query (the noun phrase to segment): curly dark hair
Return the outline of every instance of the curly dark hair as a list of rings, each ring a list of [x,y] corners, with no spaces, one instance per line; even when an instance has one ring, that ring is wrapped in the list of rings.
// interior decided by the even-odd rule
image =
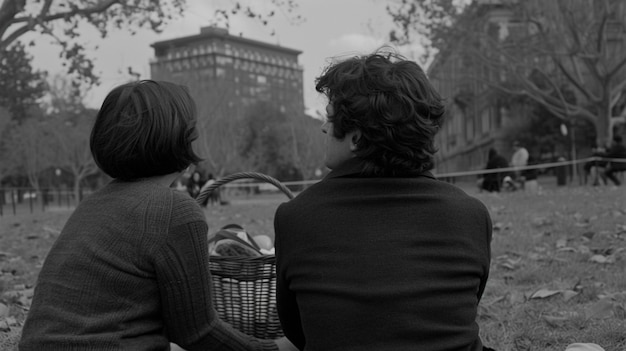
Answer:
[[[350,132],[360,129],[362,136],[356,143],[357,149],[354,154],[365,163],[363,174],[393,176],[411,172],[431,170],[434,166],[434,154],[438,151],[434,144],[434,138],[442,123],[445,110],[442,98],[429,81],[425,73],[418,64],[405,58],[392,50],[380,49],[370,55],[354,57],[328,66],[320,77],[316,78],[316,90],[326,95],[334,110],[334,115],[328,117],[329,122],[333,123],[333,136],[341,140]]]

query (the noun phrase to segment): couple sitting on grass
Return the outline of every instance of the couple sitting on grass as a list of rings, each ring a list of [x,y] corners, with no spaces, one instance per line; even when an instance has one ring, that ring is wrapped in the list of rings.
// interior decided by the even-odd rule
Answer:
[[[203,211],[192,198],[169,187],[191,165],[200,161],[191,146],[197,135],[194,102],[185,88],[168,82],[142,81],[118,86],[106,97],[92,131],[90,143],[95,162],[114,180],[79,204],[49,253],[41,271],[20,344],[20,350],[169,350],[172,342],[187,350],[394,350],[483,350],[476,313],[489,274],[492,222],[485,206],[454,186],[438,180],[430,173],[435,152],[434,137],[441,127],[445,107],[420,66],[390,51],[380,50],[372,54],[332,63],[316,81],[316,90],[328,96],[327,119],[322,128],[326,141],[325,165],[332,171],[321,181],[279,207],[275,216],[277,309],[285,336],[276,340],[261,340],[245,335],[219,319],[212,302],[211,278],[208,268],[208,226]]]

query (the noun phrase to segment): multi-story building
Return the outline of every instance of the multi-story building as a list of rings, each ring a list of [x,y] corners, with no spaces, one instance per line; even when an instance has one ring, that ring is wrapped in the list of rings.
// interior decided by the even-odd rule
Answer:
[[[519,13],[519,8],[513,5],[520,0],[478,0],[471,4],[476,11],[470,12],[474,17],[465,19],[472,22],[470,28],[463,27],[475,40],[471,41],[475,53],[468,53],[468,45],[451,42],[446,49],[440,51],[428,70],[429,78],[448,102],[446,121],[437,138],[438,153],[436,163],[437,174],[484,169],[489,148],[493,147],[506,157],[511,157],[513,140],[532,123],[530,116],[536,115],[538,103],[532,99],[524,99],[519,95],[502,93],[488,85],[503,87],[518,86],[508,91],[525,91],[526,95],[542,96],[537,91],[553,92],[559,99],[542,98],[556,110],[560,108],[561,128],[569,124],[568,142],[551,142],[551,148],[525,145],[534,148],[534,157],[542,160],[560,157],[577,158],[588,153],[592,143],[584,135],[574,139],[572,127],[580,132],[588,133],[584,126],[596,126],[594,132],[605,131],[604,115],[609,117],[611,133],[623,134],[625,129],[626,103],[619,75],[609,76],[607,66],[618,72],[625,53],[626,43],[623,16],[626,6],[617,0],[611,2],[613,12],[603,13],[604,6],[598,6],[594,25],[584,26],[585,32],[563,33],[572,36],[585,34],[585,46],[603,48],[595,54],[599,59],[595,67],[587,64],[586,52],[571,50],[567,45],[572,42],[555,35],[552,41],[545,41],[546,45],[564,46],[561,51],[581,54],[554,61],[558,55],[547,55],[541,50],[533,50],[533,40],[547,40],[542,36],[535,35],[538,30]],[[588,97],[595,94],[612,102],[612,111],[605,111],[607,106],[591,105]],[[490,51],[487,44],[484,51],[482,44],[487,41],[502,43],[503,51]],[[586,105],[586,114],[580,111],[567,115],[569,108]],[[613,86],[607,83],[610,77],[614,81]],[[589,5],[583,2],[578,6]],[[513,58],[510,62],[505,56]]]
[[[303,70],[297,61],[301,51],[228,34],[227,29],[212,27],[202,27],[200,34],[153,43],[155,57],[150,64],[152,78],[174,81],[188,86],[197,102],[201,117],[205,113],[209,115],[217,110],[222,110],[230,114],[238,114],[242,109],[259,100],[273,101],[280,110],[288,115],[302,114],[304,110],[303,91]]]
[[[488,148],[493,147],[506,157],[511,153],[512,142],[506,132],[515,124],[524,118],[515,118],[525,113],[523,106],[505,107],[497,104],[498,99],[494,97],[494,90],[489,88],[476,77],[487,74],[494,74],[471,55],[455,49],[455,45],[450,45],[449,49],[438,54],[428,69],[429,78],[435,87],[448,102],[445,122],[436,140],[439,151],[436,157],[436,170],[438,174],[443,174],[483,169],[487,161]],[[496,8],[485,15],[484,22],[499,25],[512,15],[502,8]]]
[[[272,107],[289,118],[304,116],[303,83],[303,68],[298,62],[298,57],[301,51],[229,34],[227,29],[212,27],[202,27],[199,34],[153,43],[155,56],[150,63],[152,79],[172,81],[187,86],[197,105],[200,140],[199,147],[204,155],[208,155],[212,162],[208,167],[213,169],[234,161],[223,156],[229,152],[234,152],[235,144],[228,145],[228,138],[235,139],[242,126],[235,123],[252,114],[260,101],[270,102]]]

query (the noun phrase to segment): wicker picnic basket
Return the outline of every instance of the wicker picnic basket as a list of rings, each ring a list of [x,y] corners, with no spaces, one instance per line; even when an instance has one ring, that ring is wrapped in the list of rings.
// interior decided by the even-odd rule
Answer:
[[[273,339],[283,335],[276,308],[276,268],[274,255],[263,255],[258,257],[238,256],[210,256],[209,267],[212,276],[213,302],[220,318],[244,333],[263,339]],[[202,188],[196,199],[201,205],[211,193],[222,185],[239,179],[254,179],[269,183],[275,186],[291,199],[295,196],[284,184],[273,178],[260,173],[250,172],[242,172],[226,176]]]

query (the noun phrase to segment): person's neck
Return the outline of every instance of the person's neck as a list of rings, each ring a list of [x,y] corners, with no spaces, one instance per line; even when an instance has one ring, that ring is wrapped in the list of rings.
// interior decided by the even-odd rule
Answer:
[[[172,173],[164,175],[156,176],[148,178],[146,178],[152,182],[165,187],[170,187],[174,182],[177,178],[181,176],[181,172],[174,172],[176,173]]]

